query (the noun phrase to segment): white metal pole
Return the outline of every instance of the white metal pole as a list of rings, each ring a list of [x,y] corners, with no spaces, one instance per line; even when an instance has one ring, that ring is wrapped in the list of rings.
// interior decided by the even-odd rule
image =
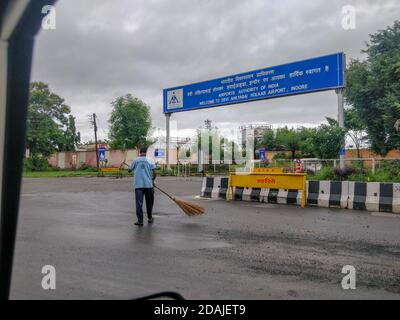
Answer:
[[[376,162],[374,157],[372,160],[372,173],[375,174],[376,172]]]
[[[170,123],[171,113],[167,113],[165,114],[166,118],[166,163],[167,169],[170,169],[170,160],[169,162],[170,156],[169,158],[170,152]]]
[[[338,123],[340,128],[344,128],[344,100],[343,96],[344,88],[338,88],[340,89],[336,89],[338,104]],[[342,170],[345,166],[344,160],[345,156],[341,151],[340,158],[340,167]],[[345,141],[343,141],[342,147],[343,151],[345,147]]]

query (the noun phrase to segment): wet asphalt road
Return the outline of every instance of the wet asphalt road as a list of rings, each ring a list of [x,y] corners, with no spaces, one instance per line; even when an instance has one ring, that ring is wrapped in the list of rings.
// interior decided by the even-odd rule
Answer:
[[[207,215],[200,217],[186,217],[166,196],[156,193],[155,224],[141,228],[134,227],[134,200],[130,179],[117,180],[110,178],[57,178],[53,179],[25,179],[23,185],[11,297],[17,299],[129,299],[165,290],[178,292],[189,299],[400,299],[400,215],[317,208],[301,208],[289,206],[204,200],[193,200],[207,207]],[[160,178],[157,184],[184,199],[191,200],[199,194],[201,183],[199,178],[182,179],[172,178]],[[341,287],[343,265],[353,265],[357,271],[357,290],[345,291]],[[53,265],[56,269],[56,290],[44,291],[41,286],[41,270],[44,265]]]

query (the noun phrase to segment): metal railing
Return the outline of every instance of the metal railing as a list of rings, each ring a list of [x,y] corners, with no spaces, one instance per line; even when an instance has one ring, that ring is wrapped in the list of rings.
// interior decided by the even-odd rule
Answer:
[[[345,166],[354,167],[367,170],[369,169],[374,175],[377,169],[381,167],[382,163],[386,161],[400,161],[400,158],[344,158]],[[309,170],[315,173],[319,171],[328,164],[334,168],[338,168],[340,161],[340,159],[302,159],[302,164],[305,170]]]
[[[241,160],[232,164],[230,163],[226,164],[214,162],[214,163],[200,165],[196,163],[188,162],[180,162],[179,164],[171,165],[172,172],[176,176],[188,177],[193,176],[198,176],[201,172],[199,168],[204,170],[204,173],[211,175],[226,175],[237,170],[248,170],[249,167],[247,161]],[[375,174],[377,171],[385,162],[396,161],[400,162],[400,158],[346,158],[344,161],[346,167],[350,167]],[[333,169],[338,168],[340,164],[340,159],[301,159],[304,172],[317,173],[324,168],[329,167]],[[267,166],[262,160],[252,160],[252,166],[256,168],[269,167],[283,167],[286,172],[294,172],[296,167],[295,160],[289,159],[275,159],[269,161]]]

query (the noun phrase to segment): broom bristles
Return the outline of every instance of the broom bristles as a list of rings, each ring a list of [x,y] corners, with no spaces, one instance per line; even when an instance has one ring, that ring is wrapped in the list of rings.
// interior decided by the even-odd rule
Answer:
[[[194,216],[204,214],[205,210],[203,207],[193,203],[179,199],[176,199],[160,188],[154,185],[154,187],[164,194],[176,203],[185,213],[186,214],[190,216]]]
[[[175,203],[188,215],[190,216],[194,216],[204,214],[205,210],[204,208],[196,204],[186,201],[179,199],[174,199]]]

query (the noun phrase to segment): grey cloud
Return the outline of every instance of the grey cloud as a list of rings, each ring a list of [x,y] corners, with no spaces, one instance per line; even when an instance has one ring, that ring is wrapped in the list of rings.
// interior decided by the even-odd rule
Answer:
[[[38,37],[34,56],[33,79],[49,83],[51,89],[64,97],[79,120],[80,128],[85,139],[90,138],[90,129],[84,127],[87,114],[97,112],[105,132],[111,107],[110,102],[118,96],[127,93],[133,93],[151,106],[154,126],[164,128],[164,118],[162,114],[162,88],[194,82],[279,64],[334,52],[345,51],[349,59],[363,57],[360,53],[369,34],[392,24],[400,10],[399,1],[347,0],[330,1],[320,0],[297,1],[293,0],[267,1],[257,0],[244,1],[238,0],[134,0],[60,0],[57,4],[57,29],[52,31],[42,31]],[[236,126],[248,122],[291,123],[319,123],[327,116],[336,117],[336,98],[333,91],[309,95],[196,111],[174,115],[181,129],[198,128],[207,117],[226,126]],[[344,31],[341,26],[341,8],[349,3],[357,8],[357,30]]]

